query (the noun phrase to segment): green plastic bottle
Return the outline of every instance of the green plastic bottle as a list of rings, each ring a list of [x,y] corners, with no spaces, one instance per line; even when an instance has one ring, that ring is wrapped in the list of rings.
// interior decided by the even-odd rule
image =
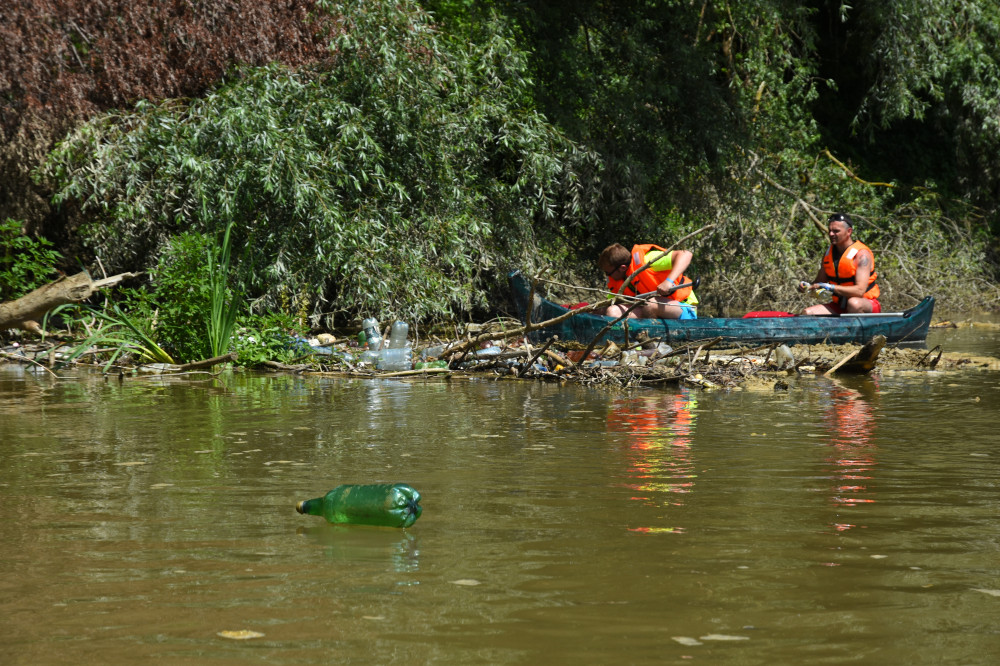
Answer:
[[[295,506],[298,513],[324,517],[329,523],[371,525],[394,527],[409,527],[419,518],[422,512],[419,492],[407,484],[371,484],[363,485],[345,484],[337,487],[330,491],[323,497],[301,501]]]

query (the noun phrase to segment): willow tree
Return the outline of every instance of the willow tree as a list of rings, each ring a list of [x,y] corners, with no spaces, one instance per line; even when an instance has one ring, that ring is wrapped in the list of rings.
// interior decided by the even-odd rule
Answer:
[[[994,302],[985,220],[996,219],[1000,195],[996,167],[1000,85],[997,4],[964,0],[891,0],[857,3],[788,0],[626,1],[611,3],[594,0],[424,0],[454,30],[471,32],[489,9],[500,11],[517,23],[534,79],[532,93],[543,112],[573,139],[595,149],[606,165],[587,225],[571,226],[571,243],[588,259],[609,240],[668,243],[712,223],[712,231],[687,242],[705,279],[699,293],[710,312],[769,306],[796,307],[793,276],[812,276],[825,239],[821,229],[830,210],[849,210],[860,220],[862,239],[883,251],[880,276],[888,304],[909,305],[924,295],[948,293],[973,306]]]
[[[475,44],[444,41],[415,2],[382,0],[362,3],[316,2],[337,21],[329,59],[320,66],[292,69],[278,65],[237,71],[203,98],[137,104],[134,108],[103,116],[77,129],[54,151],[43,173],[57,188],[57,202],[77,201],[91,220],[84,233],[98,257],[115,268],[149,266],[174,235],[192,231],[214,234],[233,221],[234,273],[259,307],[276,308],[303,298],[313,303],[315,312],[377,312],[412,317],[440,316],[485,303],[486,276],[531,257],[535,249],[534,222],[574,215],[574,165],[587,159],[527,105],[524,58],[496,24]]]
[[[329,14],[315,12],[315,0],[175,0],[152,2],[118,0],[5,0],[0,11],[0,219],[19,219],[32,236],[43,235],[56,242],[67,258],[63,268],[76,270],[75,254],[80,248],[72,234],[76,216],[53,214],[48,204],[51,191],[32,182],[30,175],[58,139],[76,124],[108,110],[127,107],[139,99],[154,100],[201,95],[235,64],[260,65],[278,61],[291,67],[317,62],[328,55],[328,35],[336,28]]]

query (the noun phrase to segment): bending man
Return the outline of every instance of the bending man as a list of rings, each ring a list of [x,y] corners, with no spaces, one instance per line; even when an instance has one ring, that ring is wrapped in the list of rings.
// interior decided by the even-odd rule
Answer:
[[[823,289],[829,292],[833,299],[830,303],[813,305],[804,309],[803,314],[820,315],[851,313],[877,313],[882,311],[878,298],[880,294],[874,263],[873,253],[867,245],[852,239],[853,225],[850,217],[844,213],[833,213],[828,220],[828,232],[831,244],[823,258],[821,266],[812,284],[800,283],[798,289],[803,292],[810,289]]]
[[[691,262],[692,252],[679,250],[667,251],[658,246],[650,244],[634,245],[631,251],[616,242],[602,251],[598,259],[598,265],[608,278],[608,289],[617,294],[626,278],[652,260],[651,264],[633,278],[631,284],[620,293],[631,296],[653,293],[644,304],[629,312],[631,318],[695,319],[698,300],[690,286],[675,290],[675,286],[691,282],[683,274]],[[629,308],[627,304],[609,306],[605,313],[609,316],[619,317]]]

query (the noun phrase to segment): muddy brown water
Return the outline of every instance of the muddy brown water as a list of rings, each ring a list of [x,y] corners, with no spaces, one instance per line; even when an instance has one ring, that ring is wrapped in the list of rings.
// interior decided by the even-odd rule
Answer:
[[[0,381],[0,664],[139,663],[146,660],[190,664],[462,663],[985,664],[1000,647],[1000,448],[997,443],[1000,371],[887,371],[877,378],[797,378],[786,391],[612,390],[530,382],[471,380],[398,381],[249,374],[117,381],[83,373],[57,380],[18,365],[1,365]],[[423,494],[424,516],[408,530],[332,526],[295,512],[295,504],[344,482],[409,482]],[[1000,356],[1000,335],[994,328],[934,331],[929,342],[949,350]]]

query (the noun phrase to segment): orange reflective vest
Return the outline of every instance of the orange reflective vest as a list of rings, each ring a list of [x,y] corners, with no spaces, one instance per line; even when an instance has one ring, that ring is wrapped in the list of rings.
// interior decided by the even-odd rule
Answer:
[[[833,247],[829,247],[822,261],[822,268],[827,277],[829,282],[840,285],[854,285],[857,269],[857,255],[862,252],[866,252],[871,258],[872,269],[869,276],[868,289],[864,294],[865,298],[874,300],[879,297],[880,291],[877,281],[877,274],[874,268],[874,256],[869,247],[859,241],[855,241],[846,249],[835,264],[833,258]],[[841,307],[846,306],[846,297],[840,297]]]
[[[628,288],[622,290],[623,294],[633,296],[644,293],[654,292],[663,281],[669,277],[670,271],[657,271],[651,266],[634,277]],[[626,277],[646,264],[646,254],[654,250],[665,252],[664,248],[651,244],[642,244],[632,246],[630,263],[627,270]],[[674,291],[669,297],[681,303],[689,298],[694,290],[690,286]],[[615,279],[608,277],[608,288],[617,294],[625,279]],[[676,284],[684,284],[691,281],[683,275],[676,280]]]

